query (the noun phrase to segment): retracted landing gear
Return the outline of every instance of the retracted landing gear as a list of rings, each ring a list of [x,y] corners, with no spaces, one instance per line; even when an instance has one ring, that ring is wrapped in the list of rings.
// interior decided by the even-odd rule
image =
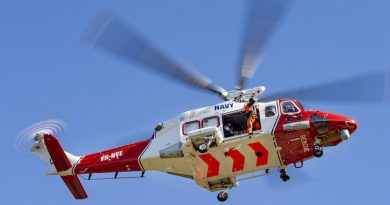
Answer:
[[[203,139],[207,142],[205,143],[199,144],[198,147],[198,151],[201,153],[206,153],[208,150],[212,142],[213,143],[215,140],[215,138],[211,137],[204,137]]]
[[[199,152],[202,153],[206,153],[207,152],[209,147],[207,143],[202,143],[204,144],[200,144],[198,147]]]
[[[285,169],[281,169],[280,172],[280,178],[283,179],[281,180],[285,182],[289,180],[290,178],[290,177],[287,173]]]
[[[320,145],[321,141],[317,138],[315,141],[313,149],[314,155],[314,156],[318,158],[323,156],[323,151]]]
[[[226,189],[225,191],[223,191],[219,193],[218,193],[217,197],[218,201],[223,202],[227,200],[228,198],[228,194]]]

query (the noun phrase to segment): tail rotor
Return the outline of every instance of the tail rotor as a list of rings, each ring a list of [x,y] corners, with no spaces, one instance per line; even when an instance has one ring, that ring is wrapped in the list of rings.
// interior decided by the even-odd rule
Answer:
[[[62,135],[66,127],[66,123],[64,121],[57,119],[50,119],[46,120],[40,121],[30,125],[21,131],[15,138],[15,150],[21,153],[29,153],[32,146],[38,139],[36,139],[37,134],[42,133],[48,133],[53,135],[57,137],[57,138],[61,138]]]

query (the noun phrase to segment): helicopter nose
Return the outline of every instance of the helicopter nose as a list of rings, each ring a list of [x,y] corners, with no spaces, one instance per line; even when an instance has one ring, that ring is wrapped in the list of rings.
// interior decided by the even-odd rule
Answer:
[[[338,130],[339,130],[339,134],[341,139],[346,140],[355,132],[358,126],[358,124],[354,119],[347,117],[335,114],[333,114],[329,113],[329,118],[333,123],[334,128]]]
[[[346,121],[346,124],[348,128],[347,129],[349,130],[350,134],[353,134],[356,130],[358,126],[358,124],[355,120],[351,119],[350,119]]]
[[[342,140],[348,140],[350,136],[354,133],[357,128],[357,124],[355,120],[349,118],[343,122],[346,124],[339,130],[339,135]]]

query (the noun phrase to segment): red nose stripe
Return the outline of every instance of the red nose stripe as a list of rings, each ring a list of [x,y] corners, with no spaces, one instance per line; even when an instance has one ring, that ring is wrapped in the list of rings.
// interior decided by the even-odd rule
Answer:
[[[210,154],[203,154],[198,156],[208,165],[207,177],[211,177],[218,176],[219,174],[219,168],[220,164],[218,160],[217,160]]]
[[[253,142],[255,143],[248,144],[254,151],[257,158],[256,166],[260,166],[265,165],[268,163],[268,150],[259,142]]]
[[[245,156],[241,154],[238,150],[234,149],[229,149],[228,154],[229,152],[229,156],[233,159],[233,165],[232,172],[235,172],[240,171],[244,169],[245,157]]]

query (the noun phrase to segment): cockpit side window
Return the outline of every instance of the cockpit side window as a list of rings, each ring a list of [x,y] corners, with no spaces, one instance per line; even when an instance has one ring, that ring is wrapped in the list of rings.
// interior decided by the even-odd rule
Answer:
[[[265,117],[270,117],[276,115],[276,109],[275,105],[268,105],[270,106],[266,106],[265,109]]]
[[[298,113],[299,111],[299,110],[293,102],[289,101],[284,101],[286,102],[282,102],[281,108],[282,106],[282,112],[285,114],[291,114]]]
[[[311,119],[316,128],[318,133],[320,134],[328,132],[329,125],[329,121],[326,118],[322,117],[319,116],[315,114],[316,115],[311,115]]]

